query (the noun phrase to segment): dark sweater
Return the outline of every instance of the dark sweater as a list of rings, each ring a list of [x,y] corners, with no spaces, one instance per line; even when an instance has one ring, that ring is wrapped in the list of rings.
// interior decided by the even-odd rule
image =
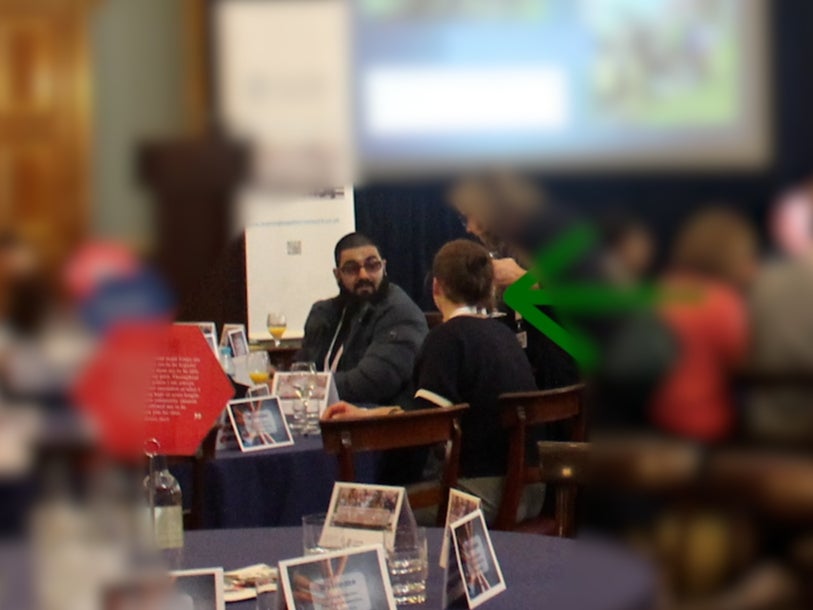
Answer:
[[[470,403],[470,410],[462,420],[461,474],[466,477],[501,476],[505,474],[508,437],[500,425],[497,398],[501,393],[536,390],[536,386],[531,368],[515,336],[505,325],[494,320],[460,315],[440,325],[429,333],[417,357],[414,378],[415,388],[437,394],[453,404]],[[437,403],[417,397],[413,402],[413,408],[438,407]]]
[[[413,394],[410,382],[415,356],[427,332],[424,314],[402,289],[390,283],[377,298],[347,313],[334,346],[334,351],[343,344],[343,353],[334,376],[339,397],[351,402],[384,405],[401,404]],[[340,297],[314,303],[307,319],[302,347],[295,356],[297,360],[311,360],[321,371],[326,356],[341,319],[345,303]]]

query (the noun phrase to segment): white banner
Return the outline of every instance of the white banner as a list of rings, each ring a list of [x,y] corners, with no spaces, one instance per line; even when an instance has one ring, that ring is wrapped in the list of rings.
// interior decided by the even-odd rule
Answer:
[[[302,338],[307,315],[314,301],[338,295],[338,287],[332,272],[334,267],[333,252],[336,242],[344,235],[354,231],[355,224],[352,188],[336,188],[319,196],[307,196],[279,199],[259,191],[245,191],[241,202],[246,224],[246,261],[249,340],[271,340],[266,324],[268,312],[280,312],[287,316],[287,329],[283,338]]]

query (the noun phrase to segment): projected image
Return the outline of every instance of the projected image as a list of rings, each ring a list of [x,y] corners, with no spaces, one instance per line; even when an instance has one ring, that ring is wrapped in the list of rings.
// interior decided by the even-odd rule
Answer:
[[[502,159],[589,162],[625,158],[632,162],[683,158],[705,163],[711,155],[724,165],[762,157],[767,146],[763,110],[764,58],[762,23],[763,0],[363,0],[355,4],[354,68],[357,105],[357,139],[361,164],[366,167],[424,165]]]
[[[594,2],[590,14],[591,28],[596,50],[591,71],[592,110],[598,120],[610,120],[621,117],[633,123],[657,125],[674,125],[724,122],[736,114],[737,76],[742,67],[738,65],[734,8],[729,0],[670,0],[666,2],[653,2],[649,0],[627,0],[623,19],[618,18],[617,13],[607,12],[607,7],[621,2]]]

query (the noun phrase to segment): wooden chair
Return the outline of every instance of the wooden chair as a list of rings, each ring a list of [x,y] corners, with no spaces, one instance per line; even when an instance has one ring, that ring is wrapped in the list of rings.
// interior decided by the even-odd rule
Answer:
[[[450,487],[457,485],[461,436],[460,420],[470,405],[464,404],[443,408],[428,409],[383,416],[324,420],[320,422],[324,449],[329,453],[338,455],[339,477],[341,481],[355,481],[354,454],[367,451],[379,451],[417,447],[446,443],[443,473],[439,483],[410,486],[407,491],[410,504],[413,509],[438,506],[437,524],[444,525]]]
[[[584,384],[539,391],[503,394],[498,398],[502,424],[509,434],[509,445],[506,476],[503,495],[494,525],[497,530],[515,530],[561,536],[572,536],[575,528],[575,484],[568,482],[556,485],[555,516],[553,520],[540,516],[517,524],[516,517],[523,490],[527,484],[543,482],[538,464],[528,465],[526,459],[527,441],[530,429],[555,422],[566,422],[569,426],[569,439],[574,442],[583,442],[586,436],[586,424],[583,402]]]

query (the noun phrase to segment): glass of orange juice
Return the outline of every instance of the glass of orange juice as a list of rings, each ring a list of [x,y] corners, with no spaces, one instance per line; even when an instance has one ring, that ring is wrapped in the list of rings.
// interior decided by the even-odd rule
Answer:
[[[268,352],[264,350],[249,353],[248,359],[248,368],[249,376],[255,385],[259,385],[268,382],[270,377],[270,365]]]
[[[284,314],[277,312],[269,312],[267,318],[267,328],[274,340],[276,347],[279,347],[281,343],[281,339],[285,332],[287,327],[287,320]]]

